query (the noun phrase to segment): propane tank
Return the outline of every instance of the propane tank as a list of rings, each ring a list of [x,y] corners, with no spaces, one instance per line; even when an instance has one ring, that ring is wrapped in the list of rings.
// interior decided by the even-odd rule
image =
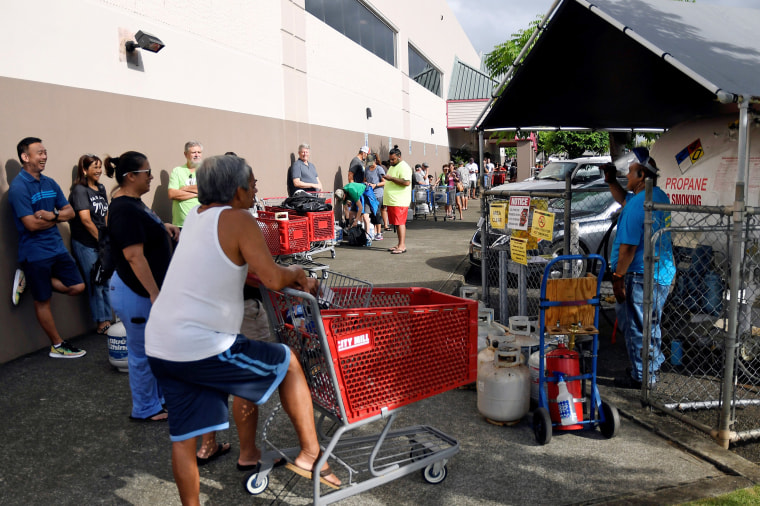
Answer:
[[[491,347],[494,360],[479,362],[477,389],[477,404],[478,410],[489,422],[499,424],[511,424],[519,422],[528,412],[530,405],[530,382],[529,373],[522,361],[522,356],[519,349],[513,346],[501,346],[497,348]]]
[[[556,349],[546,354],[546,378],[560,375],[569,377],[580,376],[579,353],[568,349],[562,341]],[[575,411],[576,421],[583,420],[583,403],[581,399],[581,380],[573,380],[565,383]],[[549,409],[552,421],[556,423],[561,423],[560,413],[558,408],[559,382],[547,382],[547,390],[549,405]],[[574,423],[569,425],[561,425],[558,430],[572,430],[582,428],[579,424]]]
[[[113,367],[117,368],[119,372],[128,372],[128,356],[126,336],[126,330],[122,322],[118,321],[110,326],[106,333],[108,337],[108,344],[109,362]]]
[[[478,352],[488,348],[488,342],[496,340],[503,342],[504,340],[505,330],[493,321],[493,309],[488,309],[479,312],[478,331]]]

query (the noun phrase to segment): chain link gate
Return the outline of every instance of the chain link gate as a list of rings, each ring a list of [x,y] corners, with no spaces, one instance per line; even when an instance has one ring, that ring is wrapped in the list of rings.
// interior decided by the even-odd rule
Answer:
[[[743,249],[740,281],[736,314],[731,315],[730,310],[731,238],[736,229],[731,208],[663,205],[651,204],[652,211],[671,211],[671,227],[651,236],[651,245],[664,233],[670,234],[676,267],[676,276],[662,313],[662,349],[665,359],[653,383],[645,383],[642,393],[643,401],[719,439],[720,427],[730,427],[728,444],[760,437],[760,296],[760,224],[752,209],[748,209],[740,225]],[[651,326],[644,325],[644,343],[651,347]],[[729,326],[731,321],[737,321],[736,342],[734,347]],[[655,259],[645,254],[645,261],[651,273]],[[645,314],[651,314],[651,300],[645,299]],[[652,359],[651,349],[642,354],[644,360]],[[733,351],[733,360],[727,360],[726,350]],[[725,401],[730,401],[730,409],[723,409]],[[727,378],[731,388],[726,393]]]
[[[618,206],[605,184],[554,192],[540,191],[513,191],[485,192],[480,233],[474,238],[480,241],[482,299],[488,308],[494,308],[494,319],[506,326],[510,316],[537,316],[539,312],[539,296],[541,280],[548,260],[565,252],[583,254],[598,253],[607,259],[614,237],[614,230],[609,226],[615,221]],[[528,230],[512,230],[507,223],[510,196],[529,196],[531,200],[526,225]],[[547,211],[554,214],[553,240],[538,240],[530,235],[534,210]],[[511,237],[527,239],[528,265],[519,264],[511,259],[510,242]],[[573,265],[565,265],[564,269],[572,269],[572,277],[584,276],[588,273],[600,275],[600,266],[593,262],[576,261]],[[564,234],[567,229],[571,230],[571,234]],[[570,275],[563,273],[563,278]]]

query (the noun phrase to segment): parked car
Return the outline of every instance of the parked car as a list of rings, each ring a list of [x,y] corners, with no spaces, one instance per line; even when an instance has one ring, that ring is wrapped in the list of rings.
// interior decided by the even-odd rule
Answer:
[[[598,253],[607,260],[615,237],[615,229],[611,229],[605,248],[603,242],[605,235],[615,221],[620,207],[609,191],[598,191],[607,189],[606,183],[598,180],[575,189],[571,202],[571,221],[578,226],[579,247],[581,254]],[[538,250],[533,254],[557,256],[564,253],[564,199],[558,198],[548,201],[548,211],[555,213],[553,241],[542,241],[538,243]],[[469,248],[469,259],[472,266],[480,268],[482,251],[480,228],[471,237]],[[499,230],[490,230],[490,243],[492,247],[502,245],[507,250],[509,246],[509,235]],[[627,181],[620,177],[619,181],[624,188]],[[497,265],[491,265],[489,270],[496,269]],[[585,189],[593,191],[583,191]]]
[[[604,178],[601,170],[601,166],[612,161],[608,155],[600,157],[586,157],[574,159],[550,162],[536,175],[528,180],[495,186],[491,190],[561,191],[565,189],[565,179],[571,173],[571,185],[575,188]]]

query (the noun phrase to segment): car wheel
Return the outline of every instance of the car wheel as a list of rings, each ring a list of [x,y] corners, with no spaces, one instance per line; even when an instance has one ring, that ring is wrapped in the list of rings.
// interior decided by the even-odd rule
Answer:
[[[590,266],[588,261],[580,260],[575,260],[573,263],[573,277],[585,277],[588,271]],[[559,240],[552,243],[551,249],[551,253],[554,258],[565,254],[564,251],[564,240]],[[587,255],[589,254],[588,250],[583,243],[579,243],[580,253],[582,255]],[[559,263],[554,266],[557,269],[561,268]]]

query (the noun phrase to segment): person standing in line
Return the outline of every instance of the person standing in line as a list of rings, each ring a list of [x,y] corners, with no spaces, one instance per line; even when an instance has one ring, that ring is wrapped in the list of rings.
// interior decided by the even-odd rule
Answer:
[[[310,160],[310,148],[309,144],[303,143],[298,146],[298,157],[293,163],[290,170],[291,181],[290,181],[293,191],[301,190],[315,192],[322,191],[322,185],[319,179],[315,165]]]
[[[362,146],[357,155],[351,160],[348,171],[348,179],[349,183],[353,182],[358,183],[365,183],[365,169],[364,164],[368,156],[369,150],[368,146]]]
[[[460,163],[457,172],[459,176],[459,180],[462,186],[461,195],[461,201],[464,211],[468,209],[469,182],[469,171],[461,161]]]
[[[105,157],[104,164],[107,175],[115,178],[120,187],[117,196],[112,199],[108,219],[108,230],[115,269],[110,285],[111,304],[124,325],[127,335],[129,381],[132,397],[131,419],[148,422],[165,421],[168,415],[162,404],[162,399],[156,379],[150,368],[145,350],[145,326],[161,287],[172,256],[171,240],[178,241],[180,232],[179,227],[163,222],[140,198],[150,190],[152,170],[145,154],[129,150],[118,157]],[[189,272],[185,274],[194,280],[196,272]]]
[[[188,141],[185,145],[184,150],[184,154],[186,158],[186,164],[173,169],[170,176],[168,187],[168,195],[172,202],[172,224],[181,228],[188,211],[199,204],[197,197],[197,186],[195,176],[195,171],[200,167],[202,160],[203,147],[201,143],[197,141]]]
[[[384,202],[387,207],[389,223],[397,227],[398,243],[395,247],[389,248],[390,254],[402,254],[407,251],[406,242],[406,224],[409,206],[411,202],[411,193],[412,169],[402,158],[400,149],[396,145],[389,151],[390,167],[385,177],[386,184],[384,194]]]
[[[382,216],[386,212],[383,203],[383,199],[385,182],[384,178],[386,173],[384,168],[377,163],[376,157],[370,156],[367,163],[367,168],[365,172],[365,179],[367,184],[372,188],[380,208],[378,212],[373,215],[371,220],[375,227],[375,235],[374,240],[377,241],[383,240],[382,229],[384,223]]]
[[[625,189],[617,182],[615,165],[610,163],[603,167],[605,179],[615,200],[623,206],[618,222],[617,231],[610,258],[610,264],[613,274],[613,289],[616,300],[616,313],[618,329],[623,331],[631,367],[629,375],[615,379],[615,387],[641,389],[643,378],[643,363],[642,356],[644,325],[644,258],[645,179],[651,178],[654,184],[652,200],[656,203],[669,203],[669,198],[663,190],[656,186],[659,170],[646,148],[639,147],[632,150],[634,157],[629,166],[627,177],[627,185]],[[657,382],[656,374],[665,359],[660,346],[662,340],[660,323],[663,307],[676,271],[673,259],[670,233],[662,233],[654,245],[654,256],[658,259],[654,266],[653,301],[651,320],[651,337],[649,358],[649,381],[651,385]],[[670,226],[670,212],[654,211],[652,233]]]
[[[87,353],[75,347],[62,339],[57,329],[51,308],[52,291],[76,297],[86,289],[74,260],[64,245],[57,224],[71,220],[76,213],[63,194],[60,187],[53,179],[43,175],[48,159],[47,151],[39,138],[27,136],[17,144],[17,153],[23,169],[10,184],[8,196],[17,230],[19,234],[18,259],[21,268],[16,271],[12,302],[17,306],[24,283],[31,290],[34,301],[35,314],[40,325],[51,342],[49,356],[53,358],[79,358]]]
[[[77,261],[87,286],[89,302],[92,318],[97,323],[96,333],[105,334],[111,326],[112,313],[109,297],[108,278],[95,283],[93,269],[99,257],[99,246],[107,241],[106,220],[108,212],[108,201],[105,187],[99,181],[103,171],[100,158],[90,153],[79,157],[77,175],[72,188],[69,200],[76,214],[70,223],[72,251]]]
[[[294,473],[311,478],[317,472],[321,483],[337,489],[342,483],[326,464],[320,469],[314,468],[321,455],[309,388],[297,356],[286,345],[248,339],[240,333],[244,313],[243,286],[255,280],[273,291],[290,287],[317,295],[318,281],[307,277],[300,265],[282,266],[274,262],[255,219],[249,212],[256,195],[256,180],[250,167],[243,159],[232,156],[214,156],[205,160],[198,174],[201,206],[191,211],[161,292],[151,313],[146,332],[146,347],[151,367],[158,377],[170,412],[169,431],[172,448],[172,471],[183,504],[199,505],[200,481],[195,454],[197,435],[229,427],[228,395],[233,394],[233,417],[237,426],[241,446],[238,468],[255,469],[278,462],[265,462],[256,444],[258,408],[277,388],[283,406],[294,427],[301,449],[298,454],[288,458],[285,466]],[[194,276],[187,276],[188,270],[195,270],[198,265],[206,266]],[[198,297],[198,284],[204,288],[204,296]],[[211,246],[199,249],[198,243]]]
[[[474,162],[474,158],[470,158],[468,163],[465,167],[467,171],[468,175],[469,189],[469,198],[476,198],[477,182],[479,169],[477,164]]]

